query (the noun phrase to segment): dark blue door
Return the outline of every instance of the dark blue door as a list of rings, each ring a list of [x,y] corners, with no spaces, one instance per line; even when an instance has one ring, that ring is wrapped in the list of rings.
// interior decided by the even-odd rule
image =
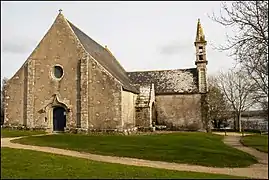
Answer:
[[[64,131],[64,127],[66,126],[66,112],[64,108],[60,107],[55,107],[53,110],[53,130],[56,131]]]

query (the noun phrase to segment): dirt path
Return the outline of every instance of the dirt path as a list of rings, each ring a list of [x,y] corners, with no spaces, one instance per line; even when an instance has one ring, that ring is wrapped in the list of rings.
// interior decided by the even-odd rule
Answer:
[[[219,174],[224,174],[238,176],[242,176],[251,178],[262,179],[268,179],[268,154],[260,152],[254,149],[241,145],[239,141],[241,137],[232,135],[229,135],[224,137],[224,143],[232,146],[240,150],[244,151],[257,157],[260,163],[249,166],[245,168],[220,168],[200,166],[196,165],[182,164],[145,160],[132,158],[120,157],[106,156],[80,152],[61,149],[57,148],[26,145],[19,144],[10,142],[12,140],[17,139],[22,137],[10,138],[1,138],[1,147],[7,147],[19,149],[25,149],[38,151],[57,154],[62,155],[70,156],[92,160],[97,161],[112,163],[117,163],[127,165],[141,166],[148,167],[164,169],[173,170],[184,171],[199,172]]]
[[[248,147],[244,146],[240,143],[240,138],[242,137],[238,136],[226,136],[228,137],[224,138],[224,143],[229,145],[235,148],[248,153],[249,154],[250,154],[256,157],[258,160],[260,164],[267,165],[268,167],[268,154],[266,153],[261,152],[253,148]]]

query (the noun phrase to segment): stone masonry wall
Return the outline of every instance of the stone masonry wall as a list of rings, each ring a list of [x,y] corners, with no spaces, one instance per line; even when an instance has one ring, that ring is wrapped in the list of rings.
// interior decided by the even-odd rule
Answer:
[[[23,122],[22,113],[23,108],[27,113],[23,118],[27,118],[27,126],[33,127],[48,127],[50,123],[47,120],[47,114],[42,110],[46,104],[52,97],[53,95],[57,94],[63,101],[68,102],[68,108],[70,108],[67,118],[67,127],[76,127],[77,113],[77,88],[78,84],[77,77],[77,69],[79,60],[85,59],[89,56],[87,54],[63,16],[64,15],[59,14],[52,26],[27,60],[28,67],[25,76],[23,75],[23,66],[8,83],[8,94],[14,96],[9,101],[9,105],[6,111],[6,116],[12,123]],[[64,74],[62,78],[58,80],[53,77],[53,68],[56,64],[63,68]],[[27,89],[27,96],[23,96],[22,90],[24,86]],[[27,87],[22,83],[25,78],[27,81]],[[27,101],[22,107],[23,99],[27,99]]]
[[[140,93],[137,98],[136,103],[136,113],[135,117],[136,121],[136,126],[141,127],[149,127],[151,124],[151,106],[150,102],[151,98],[151,86],[150,84],[148,85],[144,85],[139,87],[140,91]]]
[[[89,103],[89,129],[100,129],[98,130],[107,129],[111,129],[122,128],[121,117],[121,84],[113,77],[100,65],[91,57],[89,68]]]
[[[136,115],[135,113],[136,121],[136,126],[139,127],[150,127],[150,107],[136,107]]]
[[[9,125],[9,124],[14,126],[23,125],[24,123],[24,104],[26,103],[24,98],[24,88],[26,83],[24,78],[25,72],[25,70],[28,68],[26,63],[24,66],[18,71],[16,73],[12,78],[8,80],[6,85],[5,88],[5,95],[4,99],[5,103],[4,108],[4,123],[5,125]]]
[[[35,68],[35,59],[32,59],[30,56],[28,63],[27,61],[28,65],[27,74],[24,75],[27,76],[27,87],[28,88],[24,89],[26,97],[27,97],[26,102],[26,107],[24,110],[27,112],[24,112],[27,123],[26,122],[27,127],[33,128],[35,124],[34,119],[34,113],[35,109],[34,102],[35,98],[34,94],[35,80],[36,80],[35,73],[36,69]]]
[[[149,114],[150,118],[150,126],[154,125],[153,124],[154,118],[155,120],[155,113],[156,115],[154,107],[155,108],[154,106],[153,108],[153,104],[155,103],[155,89],[154,84],[151,85],[150,94],[150,99],[149,103],[150,111],[149,109],[150,113],[150,116]]]
[[[78,122],[79,120],[80,126],[83,129],[88,129],[89,125],[89,68],[90,62],[89,57],[86,58],[82,59],[80,63],[80,96],[77,98],[80,98],[80,109],[77,110],[80,115],[80,119],[77,119]],[[78,100],[77,103],[79,103]]]
[[[122,120],[123,128],[126,129],[135,127],[135,104],[137,96],[137,95],[130,92],[124,91],[122,91],[122,97],[121,95],[122,103]]]
[[[156,96],[156,100],[157,120],[158,124],[162,125],[166,125],[169,128],[173,128],[181,130],[196,130],[203,129],[203,125],[201,117],[201,101],[200,103],[201,95],[199,94],[180,94],[178,95],[160,95]]]
[[[206,93],[208,91],[207,82],[207,72],[206,63],[199,63],[198,65],[197,63],[198,76],[198,80],[199,92],[202,93]]]
[[[54,95],[52,94],[58,94],[63,100],[67,101],[70,109],[68,113],[67,123],[66,127],[75,128],[77,123],[77,103],[81,103],[77,101],[77,86],[79,86],[77,79],[78,64],[80,60],[87,59],[87,54],[65,19],[60,13],[54,23],[48,32],[42,40],[31,56],[32,59],[35,59],[36,65],[36,71],[35,78],[36,76],[34,97],[35,99],[35,105],[34,118],[36,126],[44,124],[45,126],[48,122],[45,121],[46,113],[39,113],[39,110],[47,104],[44,103]],[[64,73],[63,77],[59,80],[54,78],[53,72],[53,68],[56,64],[63,68]]]

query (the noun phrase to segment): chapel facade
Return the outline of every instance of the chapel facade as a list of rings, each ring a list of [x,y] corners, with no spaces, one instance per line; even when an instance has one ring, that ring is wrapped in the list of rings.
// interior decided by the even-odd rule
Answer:
[[[106,46],[104,47],[97,43],[64,17],[60,11],[51,27],[23,65],[7,82],[4,89],[5,94],[4,101],[4,124],[8,126],[25,126],[29,128],[42,128],[48,131],[64,131],[68,129],[97,130],[134,130],[138,127],[150,127],[158,125],[162,125],[180,130],[201,130],[205,129],[203,109],[203,99],[207,92],[206,73],[207,75],[206,41],[200,21],[198,19],[196,38],[194,44],[196,51],[196,59],[194,63],[196,67],[187,69],[182,69],[150,71],[126,72]]]

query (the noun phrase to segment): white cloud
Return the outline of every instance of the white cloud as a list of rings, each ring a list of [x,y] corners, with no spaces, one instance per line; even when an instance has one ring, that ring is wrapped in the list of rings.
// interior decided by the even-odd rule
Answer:
[[[51,1],[45,2],[1,2],[1,34],[6,40],[2,40],[1,76],[10,77],[14,74],[23,63],[50,27],[58,14],[58,10],[61,8],[65,17],[102,45],[106,44],[127,71],[150,69],[176,69],[194,67],[195,55],[195,51],[193,42],[195,38],[197,19],[200,18],[203,27],[205,35],[209,42],[216,44],[223,43],[225,32],[224,28],[210,19],[206,15],[212,13],[212,9],[219,13],[219,6],[220,2],[197,1],[157,2],[103,2],[55,2]],[[214,72],[223,67],[232,66],[232,59],[226,56],[226,53],[218,52],[208,46],[207,56],[209,61],[208,72]],[[10,64],[16,62],[16,65]]]

